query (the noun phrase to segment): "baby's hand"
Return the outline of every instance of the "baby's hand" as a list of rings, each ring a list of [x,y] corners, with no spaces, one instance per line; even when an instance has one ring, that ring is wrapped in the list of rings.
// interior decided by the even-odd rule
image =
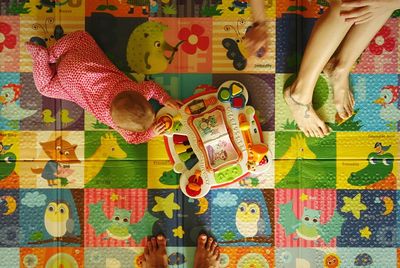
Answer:
[[[154,136],[158,136],[164,132],[165,132],[166,128],[165,124],[162,122],[157,122],[159,123],[156,123],[152,126],[152,130],[154,134]]]
[[[165,102],[164,105],[167,107],[174,109],[178,109],[184,104],[181,101],[170,98],[170,99]]]
[[[265,50],[266,48],[267,37],[268,37],[265,25],[265,23],[257,24],[256,22],[253,27],[248,30],[245,35],[244,41],[247,49],[250,55],[255,56],[262,57],[266,54],[261,55],[257,55],[259,51]]]

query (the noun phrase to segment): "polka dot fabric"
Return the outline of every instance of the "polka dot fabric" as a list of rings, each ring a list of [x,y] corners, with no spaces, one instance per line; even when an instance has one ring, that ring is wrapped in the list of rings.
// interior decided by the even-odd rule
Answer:
[[[112,120],[110,112],[111,103],[115,96],[120,92],[130,90],[138,92],[148,100],[153,97],[163,105],[170,97],[159,85],[152,81],[148,81],[141,83],[135,83],[113,65],[89,34],[83,31],[78,31],[67,35],[60,39],[55,45],[48,49],[31,43],[25,44],[33,59],[33,75],[36,87],[40,93],[48,97],[68,100],[76,103],[86,110],[93,114],[99,121],[113,128],[121,134],[127,142],[136,144],[146,142],[154,136],[154,132],[150,129],[144,132],[132,132],[117,127]]]

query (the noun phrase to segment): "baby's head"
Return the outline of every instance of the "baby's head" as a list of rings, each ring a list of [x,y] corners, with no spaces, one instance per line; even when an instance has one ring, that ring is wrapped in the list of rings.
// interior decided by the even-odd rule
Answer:
[[[132,91],[123,91],[116,96],[113,100],[111,106],[111,116],[115,124],[120,128],[130,131],[136,132],[140,132],[145,131],[151,127],[155,119],[155,114],[153,108],[143,95],[139,93]]]

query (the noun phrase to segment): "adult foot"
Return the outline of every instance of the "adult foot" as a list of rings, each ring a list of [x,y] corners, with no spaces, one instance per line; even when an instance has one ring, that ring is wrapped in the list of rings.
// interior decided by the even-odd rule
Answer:
[[[334,102],[338,115],[343,119],[347,119],[353,115],[354,107],[355,102],[353,94],[350,88],[349,77],[349,73],[340,70],[337,68],[334,58],[328,62],[323,71],[328,78],[333,89]]]
[[[202,234],[203,235],[199,235],[198,240],[197,247],[194,259],[194,268],[218,268],[219,266],[219,262],[220,256],[219,247],[217,246],[217,242],[213,241],[213,237],[207,237],[206,235]]]
[[[153,237],[147,241],[146,248],[145,246],[144,253],[144,259],[142,265],[143,268],[161,268],[168,267],[168,261],[166,249],[166,240],[164,236],[160,235],[156,236],[158,237]]]
[[[303,103],[300,95],[296,93],[293,86],[290,86],[284,90],[284,98],[286,103],[300,130],[308,137],[319,137],[321,138],[329,134],[330,131],[326,124],[319,118],[312,106],[311,102],[307,103]]]

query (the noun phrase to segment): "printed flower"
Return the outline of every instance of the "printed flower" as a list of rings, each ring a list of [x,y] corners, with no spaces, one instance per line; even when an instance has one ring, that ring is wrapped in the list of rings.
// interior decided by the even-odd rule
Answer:
[[[369,48],[370,51],[375,55],[381,55],[383,52],[383,50],[390,51],[394,50],[395,44],[395,38],[391,37],[390,38],[391,31],[389,27],[384,25],[381,29],[375,36],[370,43]]]
[[[2,22],[0,24],[0,52],[2,52],[4,47],[4,46],[10,49],[14,48],[16,44],[16,36],[12,34],[10,34],[11,30],[12,30],[10,25]]]
[[[178,38],[183,41],[182,48],[183,51],[189,54],[195,54],[197,48],[204,51],[208,48],[209,44],[209,37],[207,36],[203,36],[205,29],[201,26],[197,24],[193,24],[190,29],[185,27],[180,30],[178,34]]]

